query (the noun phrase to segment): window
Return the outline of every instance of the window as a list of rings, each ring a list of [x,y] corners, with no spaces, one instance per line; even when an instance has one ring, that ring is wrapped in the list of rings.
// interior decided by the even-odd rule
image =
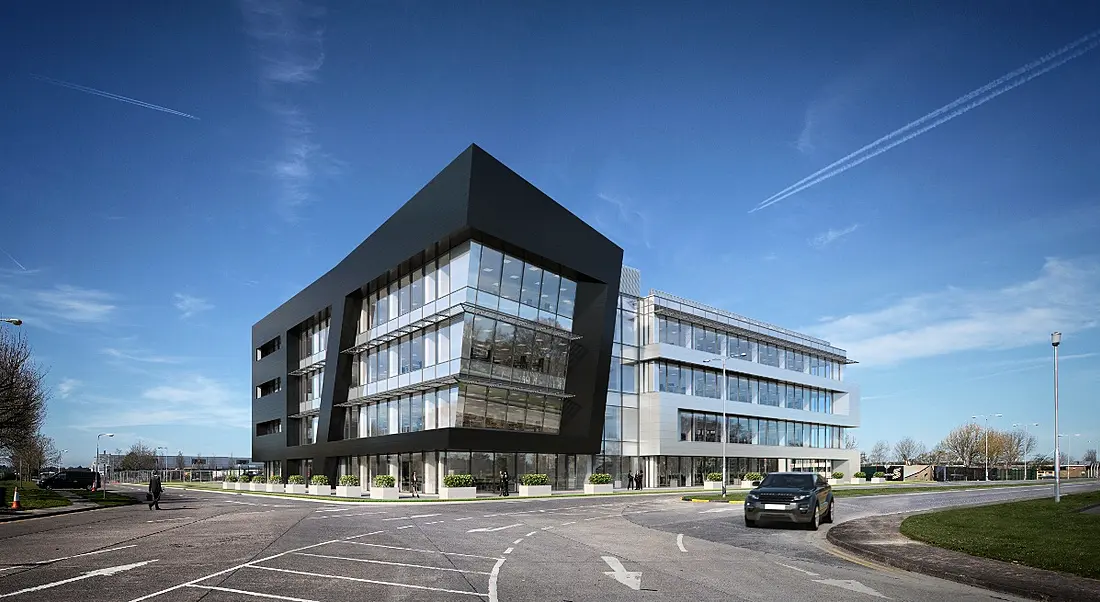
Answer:
[[[278,336],[259,347],[256,352],[256,359],[259,360],[264,358],[279,350],[281,347],[281,337]]]
[[[503,261],[502,279],[499,293],[502,298],[514,301],[520,301],[522,278],[524,271],[524,263],[513,257],[505,255]]]
[[[424,287],[425,283],[422,276],[422,269],[418,269],[413,273],[410,290],[411,302],[411,309],[414,310],[421,308],[424,303],[425,294]]]
[[[573,317],[577,283],[563,277],[560,284],[557,313],[566,318],[571,318]],[[633,338],[627,340],[632,344],[636,344]]]
[[[411,311],[411,277],[407,275],[406,277],[401,278],[398,291],[398,315],[404,315]]]
[[[257,386],[256,397],[259,398],[275,393],[281,390],[281,378],[276,378],[265,382]]]
[[[487,247],[482,247],[480,266],[477,282],[477,289],[499,296],[501,289],[501,275],[504,256],[500,251]]]
[[[541,285],[543,276],[543,270],[537,266],[525,264],[520,295],[520,302],[531,307],[537,308],[540,304]]]
[[[263,436],[273,434],[281,433],[281,420],[279,419],[274,420],[258,423],[256,426],[256,432],[257,436]]]
[[[549,313],[557,313],[559,289],[560,289],[560,276],[549,272],[544,272],[542,290],[539,308]]]
[[[470,358],[477,361],[490,362],[492,358],[492,346],[495,323],[492,319],[481,316],[473,316],[467,315],[467,321],[472,320],[472,331],[470,339],[471,345]]]

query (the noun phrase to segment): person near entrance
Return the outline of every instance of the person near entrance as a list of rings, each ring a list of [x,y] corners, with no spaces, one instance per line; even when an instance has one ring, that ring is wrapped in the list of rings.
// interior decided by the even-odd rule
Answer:
[[[420,498],[419,491],[419,487],[418,476],[415,471],[411,473],[410,480],[410,489],[413,497]]]
[[[500,495],[505,496],[509,496],[509,475],[506,469],[500,472]]]
[[[628,485],[627,489],[629,490],[633,490],[634,488],[635,481],[634,474],[628,472],[627,475],[628,481]]]
[[[635,490],[642,490],[643,477],[643,473],[640,469],[635,476]]]

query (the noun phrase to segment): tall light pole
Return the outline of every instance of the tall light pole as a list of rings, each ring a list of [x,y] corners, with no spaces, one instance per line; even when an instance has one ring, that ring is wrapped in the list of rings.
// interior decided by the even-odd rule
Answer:
[[[1055,503],[1060,503],[1060,441],[1058,436],[1059,430],[1059,400],[1058,377],[1058,347],[1061,341],[1061,332],[1053,332],[1051,335],[1051,342],[1054,349],[1054,407],[1055,411],[1054,418],[1055,446],[1054,460],[1055,478],[1055,486],[1054,499]]]
[[[97,472],[97,478],[100,478],[103,491],[103,497],[105,500],[106,486],[106,479],[98,476],[100,472],[101,468],[100,445],[100,438],[106,436],[110,438],[115,436],[113,433],[101,433],[97,435],[97,452],[96,456]]]
[[[1030,436],[1028,430],[1029,424],[1025,423],[1014,423],[1013,428],[1023,427],[1025,434],[1025,445],[1030,442]],[[1026,452],[1024,452],[1024,468],[1025,472],[1023,480],[1027,480],[1027,461]],[[1038,427],[1040,423],[1031,423],[1030,426]]]
[[[158,451],[164,450],[164,467],[163,469],[166,473],[167,469],[167,463],[166,456],[168,449],[166,446],[158,446],[155,451],[160,452]],[[158,460],[157,464],[158,466],[157,471],[161,470],[160,463],[160,456],[156,459]]]
[[[18,326],[22,325],[22,320],[15,318],[0,318],[0,322],[8,323],[13,325]]]
[[[728,480],[727,469],[727,445],[729,425],[728,426],[727,403],[727,365],[725,356],[721,356],[706,360],[702,363],[708,363],[716,361],[721,362],[721,380],[720,393],[722,400],[722,424],[720,433],[720,437],[722,445],[722,496],[726,497]],[[742,353],[737,357],[744,357],[748,354]]]
[[[973,415],[972,419],[984,418],[986,422],[985,451],[985,481],[989,482],[989,422],[991,417],[990,415]],[[1003,416],[1002,414],[998,413],[992,416],[999,418]]]

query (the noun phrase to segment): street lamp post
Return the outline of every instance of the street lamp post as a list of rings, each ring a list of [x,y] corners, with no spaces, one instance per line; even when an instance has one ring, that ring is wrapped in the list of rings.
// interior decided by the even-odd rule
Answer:
[[[1054,419],[1055,445],[1054,461],[1055,475],[1055,484],[1054,499],[1055,503],[1060,503],[1060,441],[1058,436],[1059,430],[1059,401],[1058,378],[1058,347],[1061,341],[1061,332],[1053,332],[1051,335],[1051,342],[1054,349],[1054,408],[1055,412]]]
[[[100,440],[103,436],[114,437],[114,433],[101,433],[97,435],[97,449],[96,460],[97,478],[100,478],[103,491],[103,497],[105,500],[106,486],[106,479],[99,476],[101,468],[100,445]]]
[[[727,370],[726,357],[722,356],[715,358],[710,358],[702,363],[708,363],[715,361],[721,361],[721,380],[720,393],[722,400],[722,424],[720,434],[722,446],[722,496],[726,497],[728,480],[727,469],[727,444],[729,428],[727,410],[728,385],[727,380]],[[742,353],[737,357],[744,357],[748,354]]]
[[[158,451],[164,450],[164,465],[163,470],[167,473],[167,463],[166,456],[168,449],[166,446],[158,446],[155,451],[160,452]],[[160,462],[161,458],[157,457],[158,471],[161,470]]]
[[[1026,423],[1014,423],[1013,428],[1023,427],[1025,434],[1025,446],[1030,440],[1030,436],[1028,430],[1029,425]],[[1026,452],[1024,452],[1024,468],[1025,472],[1023,480],[1027,480],[1027,461]],[[1038,427],[1040,423],[1031,423],[1030,427],[1031,426]]]
[[[989,423],[991,416],[987,415],[976,415],[971,417],[974,419],[984,418],[986,422],[985,451],[985,481],[989,482]],[[992,416],[999,418],[1003,416],[1002,414],[998,413]]]
[[[0,318],[0,322],[8,323],[13,325],[18,326],[22,325],[22,320],[15,318]]]

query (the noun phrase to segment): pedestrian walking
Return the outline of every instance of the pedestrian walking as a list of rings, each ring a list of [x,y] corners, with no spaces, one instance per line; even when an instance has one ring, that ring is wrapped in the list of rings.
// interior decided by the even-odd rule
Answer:
[[[163,490],[162,482],[159,474],[154,472],[150,478],[147,497],[147,501],[149,502],[149,510],[160,510],[159,503]]]
[[[419,488],[418,477],[416,472],[412,472],[410,478],[410,487],[413,497],[418,498],[420,497],[419,492]]]

